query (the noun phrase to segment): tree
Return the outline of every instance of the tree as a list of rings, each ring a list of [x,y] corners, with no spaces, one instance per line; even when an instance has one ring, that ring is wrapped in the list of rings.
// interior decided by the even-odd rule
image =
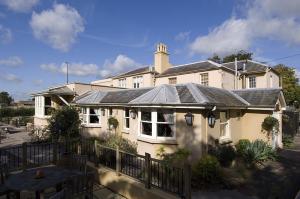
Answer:
[[[247,52],[242,50],[238,52],[239,53],[229,55],[224,57],[223,59],[223,63],[231,62],[235,61],[235,59],[236,57],[238,61],[241,60],[252,60],[252,57],[253,53]]]
[[[288,105],[293,105],[299,103],[300,99],[300,87],[298,84],[295,71],[295,68],[286,66],[287,65],[279,64],[274,67],[274,69],[281,75],[282,81],[282,86],[285,99]]]
[[[237,61],[244,60],[252,60],[252,57],[253,53],[249,52],[247,52],[242,50],[237,53],[228,55],[222,58],[220,58],[220,56],[215,53],[212,55],[213,56],[207,59],[218,63],[224,63],[231,62],[235,61],[235,58],[237,58]]]
[[[3,91],[1,92],[0,93],[0,104],[7,106],[11,104],[13,102],[13,98],[10,96],[8,92]]]
[[[211,57],[207,59],[213,61],[217,63],[221,63],[222,61],[222,60],[215,52],[212,57]]]
[[[55,139],[59,139],[64,138],[62,139],[68,140],[71,138],[78,138],[79,136],[79,129],[81,121],[80,120],[79,115],[77,110],[73,107],[66,106],[53,112],[50,119],[49,120],[48,130],[50,131],[50,136]]]

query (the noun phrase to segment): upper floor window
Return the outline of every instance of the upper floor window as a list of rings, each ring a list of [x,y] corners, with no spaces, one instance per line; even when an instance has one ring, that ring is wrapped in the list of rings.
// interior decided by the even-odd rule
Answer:
[[[175,77],[171,78],[169,78],[169,84],[177,84],[177,78]]]
[[[209,84],[209,80],[208,73],[204,73],[200,74],[200,81],[201,85],[208,86]]]
[[[249,79],[249,88],[256,88],[256,76],[250,76]]]
[[[173,110],[167,109],[153,110],[147,109],[143,109],[139,112],[140,128],[140,136],[155,139],[174,139],[175,137],[175,127],[174,114]]]
[[[129,108],[125,108],[124,111],[124,124],[123,122],[124,129],[129,129],[130,127],[130,112]]]
[[[133,88],[138,88],[142,87],[143,83],[143,76],[139,76],[137,77],[133,77]]]
[[[124,88],[126,88],[126,79],[125,78],[123,79],[119,79],[119,87]]]

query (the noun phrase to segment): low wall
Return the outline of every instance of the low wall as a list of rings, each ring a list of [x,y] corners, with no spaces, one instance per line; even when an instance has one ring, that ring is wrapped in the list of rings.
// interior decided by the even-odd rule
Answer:
[[[146,189],[144,184],[133,179],[125,175],[122,175],[118,176],[116,172],[105,168],[100,166],[101,167],[97,168],[92,163],[88,163],[89,168],[91,169],[97,174],[96,181],[100,184],[127,198],[130,199],[181,199],[178,197],[160,190],[155,188],[147,189]]]

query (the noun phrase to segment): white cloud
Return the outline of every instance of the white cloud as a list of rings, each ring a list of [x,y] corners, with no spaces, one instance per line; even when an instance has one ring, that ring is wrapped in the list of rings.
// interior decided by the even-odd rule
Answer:
[[[55,49],[61,50],[61,51],[65,52],[69,50],[73,43],[75,43],[77,35],[84,31],[84,20],[80,15],[77,10],[67,5],[59,4],[54,4],[52,9],[43,11],[40,13],[33,12],[31,20],[30,25],[33,31],[34,36],[38,39],[48,44]]]
[[[18,83],[22,82],[22,79],[15,75],[10,73],[6,73],[6,74],[1,73],[0,76],[0,80],[8,82]]]
[[[106,76],[118,73],[123,72],[133,67],[135,67],[139,64],[132,59],[124,55],[118,55],[114,61],[106,60],[105,61],[102,67],[101,67],[96,64],[74,63],[70,63],[68,67],[68,72],[70,75],[81,76],[97,76],[106,77]],[[55,73],[66,74],[67,72],[67,67],[65,63],[58,65],[54,63],[50,63],[48,64],[41,64],[40,67],[41,69]]]
[[[239,50],[247,50],[251,48],[255,40],[260,38],[267,39],[278,40],[290,45],[300,45],[300,1],[298,0],[283,1],[279,0],[257,0],[251,3],[249,0],[248,7],[244,7],[246,14],[245,18],[239,18],[233,17],[223,22],[220,26],[216,27],[206,35],[198,36],[190,45],[191,53],[208,54],[216,53],[222,55],[224,55],[235,52]]]
[[[14,67],[19,66],[22,64],[23,64],[23,62],[21,58],[17,56],[11,56],[13,57],[9,57],[5,59],[0,59],[0,66],[10,66]]]
[[[111,60],[105,60],[103,67],[108,70],[116,72],[121,72],[129,69],[139,64],[134,61],[134,60],[130,58],[125,55],[119,54],[116,58],[112,63]]]
[[[189,40],[190,32],[182,32],[178,33],[175,37],[175,41],[188,41]]]
[[[11,10],[18,12],[27,12],[31,10],[37,3],[38,5],[39,0],[0,0],[0,3],[6,6]]]
[[[9,43],[12,39],[12,35],[11,30],[5,27],[0,24],[0,43],[4,44]]]

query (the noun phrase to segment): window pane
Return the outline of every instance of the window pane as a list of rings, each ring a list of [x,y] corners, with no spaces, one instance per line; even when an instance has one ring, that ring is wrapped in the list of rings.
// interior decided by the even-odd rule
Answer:
[[[177,78],[175,77],[173,78],[169,78],[169,84],[177,84]]]
[[[141,128],[142,134],[143,134],[151,136],[152,134],[152,123],[148,123],[142,122],[141,125],[142,123],[141,127],[142,125],[142,130]]]
[[[146,121],[151,121],[151,112],[147,111],[142,111],[141,114],[141,120]]]
[[[172,125],[166,124],[157,124],[157,136],[162,137],[173,137]]]
[[[220,122],[223,123],[227,121],[226,116],[226,112],[220,112]]]
[[[125,121],[125,127],[128,128],[129,128],[129,118],[126,118]]]
[[[129,109],[127,108],[125,108],[125,117],[129,117]]]
[[[90,123],[99,123],[100,120],[98,119],[101,117],[94,115],[90,115]]]
[[[167,110],[165,111],[158,111],[157,114],[157,118],[158,122],[163,122],[174,123],[174,121],[173,112],[171,111],[167,111]]]
[[[225,124],[220,124],[220,137],[223,137],[227,135],[227,127],[228,123],[223,123]]]
[[[96,110],[94,108],[90,108],[90,114],[96,114]]]

